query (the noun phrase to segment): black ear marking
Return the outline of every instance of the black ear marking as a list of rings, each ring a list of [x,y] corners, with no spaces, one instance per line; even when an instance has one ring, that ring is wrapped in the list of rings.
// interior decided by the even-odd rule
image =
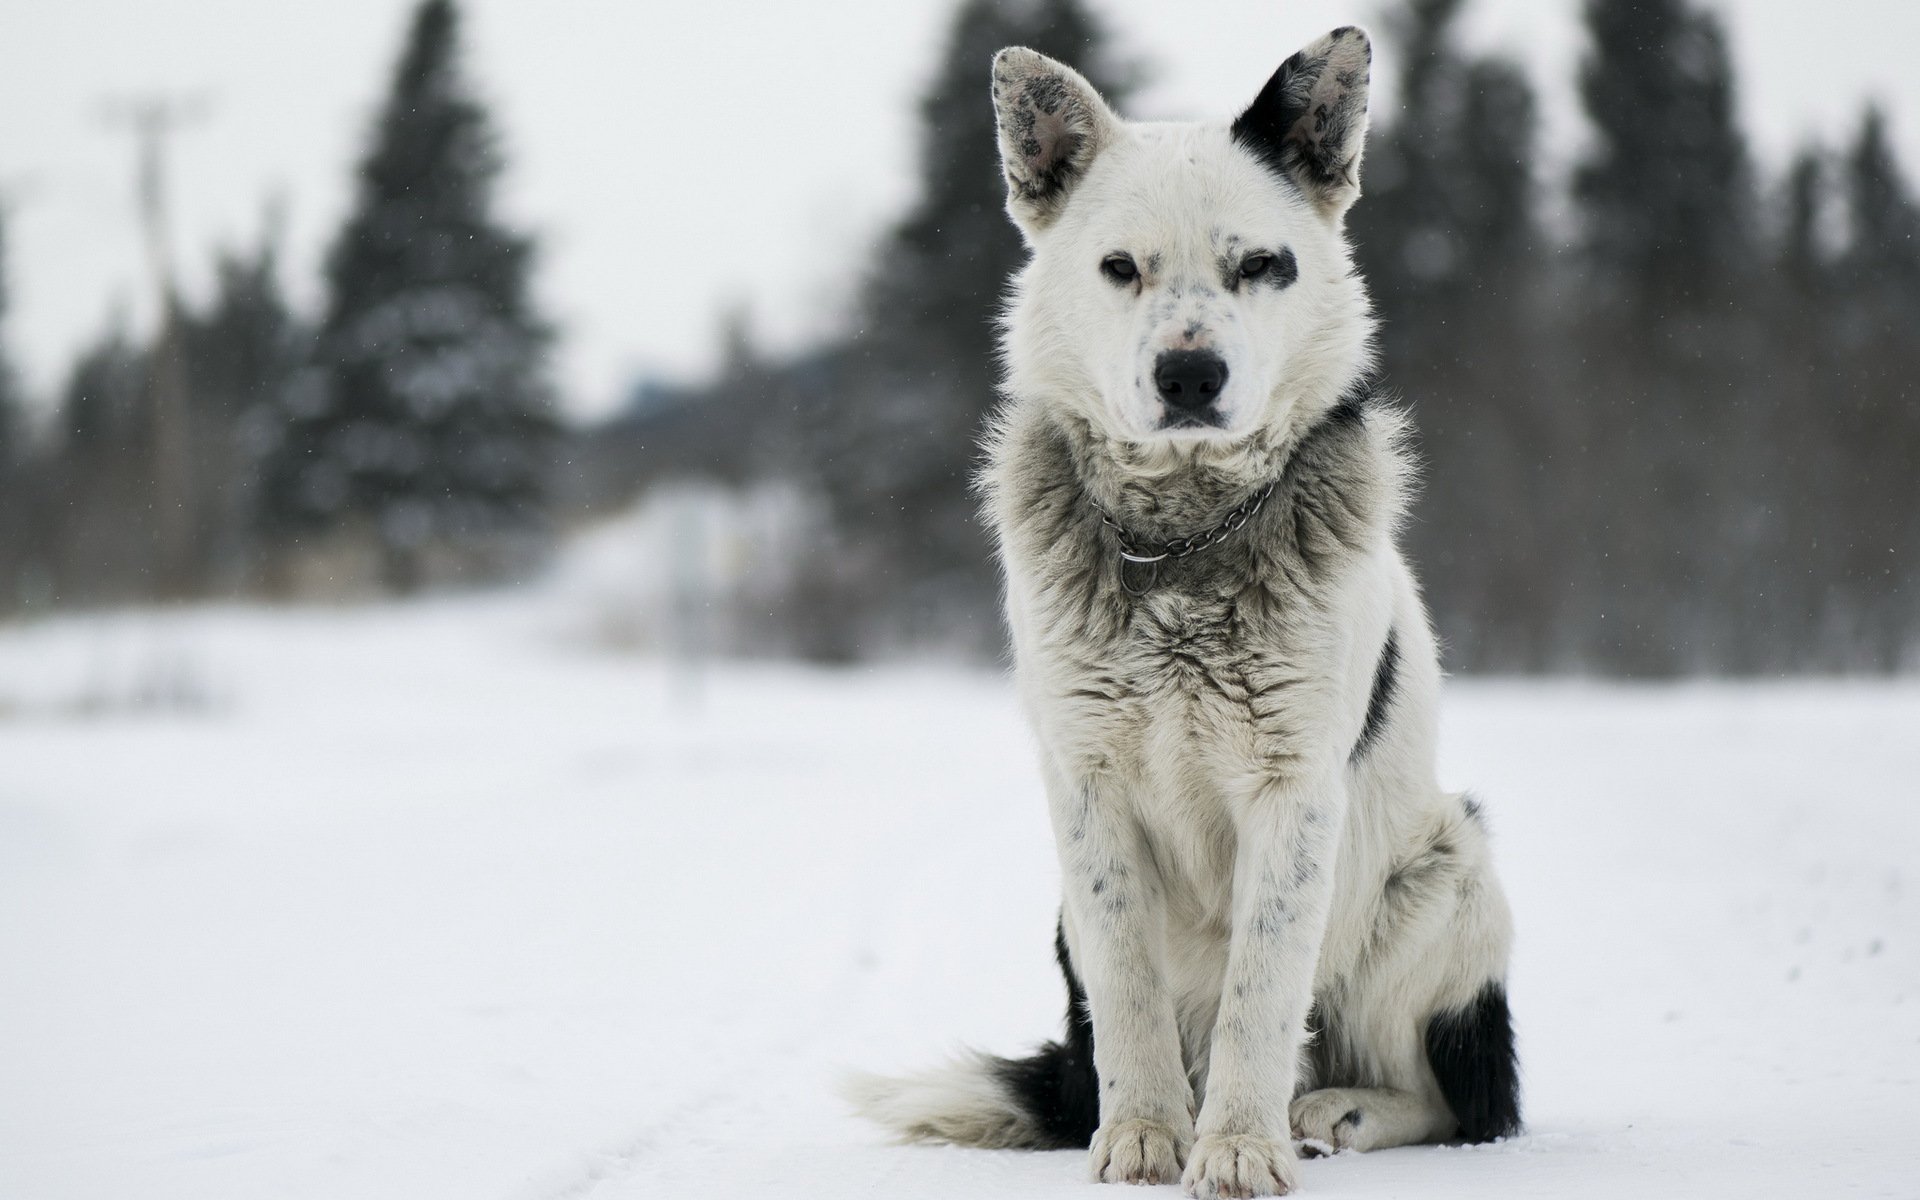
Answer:
[[[1231,128],[1233,138],[1282,174],[1290,172],[1295,153],[1287,148],[1287,131],[1305,109],[1305,88],[1299,85],[1305,78],[1305,50],[1292,54],[1269,79],[1251,105],[1237,117]]]
[[[1232,123],[1232,137],[1273,169],[1293,181],[1324,209],[1341,212],[1359,195],[1359,168],[1367,126],[1371,44],[1363,29],[1345,25],[1288,58],[1268,81],[1252,104]]]

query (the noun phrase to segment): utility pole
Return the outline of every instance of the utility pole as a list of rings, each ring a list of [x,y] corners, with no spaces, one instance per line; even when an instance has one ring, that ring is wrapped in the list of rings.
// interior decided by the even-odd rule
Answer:
[[[148,269],[157,303],[158,323],[150,362],[151,424],[151,465],[156,542],[156,589],[161,598],[179,598],[191,591],[197,556],[195,552],[197,506],[194,485],[192,416],[179,323],[179,300],[168,232],[170,228],[165,168],[168,138],[181,127],[204,118],[206,106],[201,98],[152,94],[118,99],[105,108],[108,121],[133,131],[138,158],[136,191]]]

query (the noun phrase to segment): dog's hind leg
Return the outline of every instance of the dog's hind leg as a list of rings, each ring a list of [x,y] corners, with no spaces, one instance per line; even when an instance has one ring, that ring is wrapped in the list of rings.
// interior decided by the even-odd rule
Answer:
[[[1309,1051],[1311,1082],[1289,1104],[1289,1131],[1305,1152],[1325,1154],[1348,1150],[1361,1151],[1442,1140],[1452,1135],[1457,1124],[1425,1059],[1420,1024],[1404,1002],[1395,1004],[1376,989],[1358,993],[1338,987],[1316,999],[1313,1041]]]
[[[1483,1142],[1514,1134],[1520,1128],[1519,1085],[1513,1033],[1504,990],[1498,982],[1489,982],[1465,1004],[1428,1016],[1416,1046],[1410,1036],[1392,1036],[1382,1039],[1396,1045],[1371,1047],[1372,1070],[1366,1073],[1387,1086],[1329,1086],[1301,1094],[1290,1105],[1291,1132],[1311,1152],[1361,1151],[1459,1138],[1469,1142]]]
[[[1332,1153],[1348,1149],[1361,1151],[1441,1140],[1453,1132],[1454,1120],[1439,1096],[1394,1088],[1323,1088],[1297,1097],[1290,1106],[1291,1133],[1308,1153]]]
[[[1367,1150],[1457,1138],[1480,1143],[1516,1133],[1520,1126],[1518,1073],[1511,1021],[1503,986],[1492,981],[1464,1005],[1429,1016],[1421,1038],[1424,1062],[1384,1073],[1406,1077],[1409,1087],[1326,1087],[1298,1096],[1290,1106],[1291,1133],[1311,1151]],[[1382,1057],[1405,1059],[1404,1052]]]
[[[1350,975],[1320,998],[1321,1036],[1315,1045],[1317,1088],[1295,1098],[1289,1109],[1293,1135],[1321,1151],[1372,1149],[1457,1138],[1479,1143],[1515,1133],[1520,1127],[1519,1081],[1512,1024],[1503,983],[1511,921],[1492,868],[1479,807],[1467,797],[1449,797],[1394,860],[1368,922],[1365,948]]]

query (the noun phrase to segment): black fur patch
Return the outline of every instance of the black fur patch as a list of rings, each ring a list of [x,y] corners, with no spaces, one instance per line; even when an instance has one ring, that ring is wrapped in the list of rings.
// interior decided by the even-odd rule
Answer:
[[[1344,392],[1334,407],[1325,414],[1322,423],[1340,427],[1356,425],[1363,420],[1368,406],[1373,402],[1375,393],[1374,384],[1370,377],[1357,381]]]
[[[1013,116],[1021,154],[1029,175],[1016,181],[1023,195],[1031,201],[1040,202],[1054,198],[1063,193],[1080,172],[1083,137],[1072,125],[1072,100],[1064,80],[1051,76],[1041,76],[1025,81],[1022,103]],[[1044,145],[1037,133],[1042,116],[1056,119],[1060,129],[1052,146]]]
[[[1270,78],[1254,101],[1231,125],[1231,136],[1280,175],[1287,175],[1297,160],[1297,149],[1289,147],[1288,130],[1305,112],[1304,91],[1297,83],[1308,61],[1303,50],[1291,55]]]
[[[1331,70],[1333,49],[1350,38],[1365,37],[1359,29],[1349,26],[1333,31],[1326,42],[1327,54],[1310,58],[1304,49],[1289,57],[1270,78],[1254,101],[1230,126],[1233,138],[1283,178],[1290,178],[1310,192],[1350,184],[1359,148],[1357,130],[1365,115],[1366,68],[1334,76],[1339,89],[1331,103],[1314,104],[1314,90],[1324,72]],[[1367,47],[1366,62],[1371,63],[1371,47]]]
[[[1379,737],[1385,726],[1388,713],[1397,689],[1398,650],[1396,632],[1390,629],[1381,652],[1367,706],[1363,728],[1349,756],[1349,762],[1357,761]]]
[[[1273,265],[1263,279],[1276,290],[1285,288],[1297,281],[1299,274],[1297,259],[1292,250],[1283,247],[1277,254]]]
[[[1297,281],[1299,273],[1297,258],[1289,247],[1277,251],[1251,254],[1243,258],[1230,253],[1217,261],[1222,285],[1228,293],[1238,293],[1242,286],[1263,288],[1273,291],[1282,291]],[[1267,268],[1251,276],[1244,273],[1247,261],[1262,257],[1269,259]],[[1239,242],[1236,238],[1228,240],[1235,245]]]
[[[1521,1127],[1518,1063],[1507,998],[1502,983],[1492,981],[1472,1000],[1460,1010],[1435,1014],[1428,1022],[1425,1038],[1428,1059],[1442,1093],[1459,1124],[1460,1133],[1467,1142],[1480,1143],[1517,1133]]]
[[[1033,1120],[1040,1134],[1036,1149],[1071,1149],[1088,1147],[1099,1122],[1099,1090],[1093,1055],[1093,1030],[1085,992],[1073,968],[1064,935],[1064,925],[1056,927],[1055,954],[1069,990],[1065,1040],[1045,1043],[1032,1057],[1016,1060],[999,1060],[994,1073]]]

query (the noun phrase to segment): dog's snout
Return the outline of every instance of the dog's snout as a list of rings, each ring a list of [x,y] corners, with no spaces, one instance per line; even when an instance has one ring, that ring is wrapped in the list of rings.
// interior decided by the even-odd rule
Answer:
[[[1228,368],[1224,359],[1213,350],[1167,350],[1158,355],[1155,366],[1156,387],[1162,401],[1170,407],[1185,410],[1198,410],[1214,404],[1228,377]]]

